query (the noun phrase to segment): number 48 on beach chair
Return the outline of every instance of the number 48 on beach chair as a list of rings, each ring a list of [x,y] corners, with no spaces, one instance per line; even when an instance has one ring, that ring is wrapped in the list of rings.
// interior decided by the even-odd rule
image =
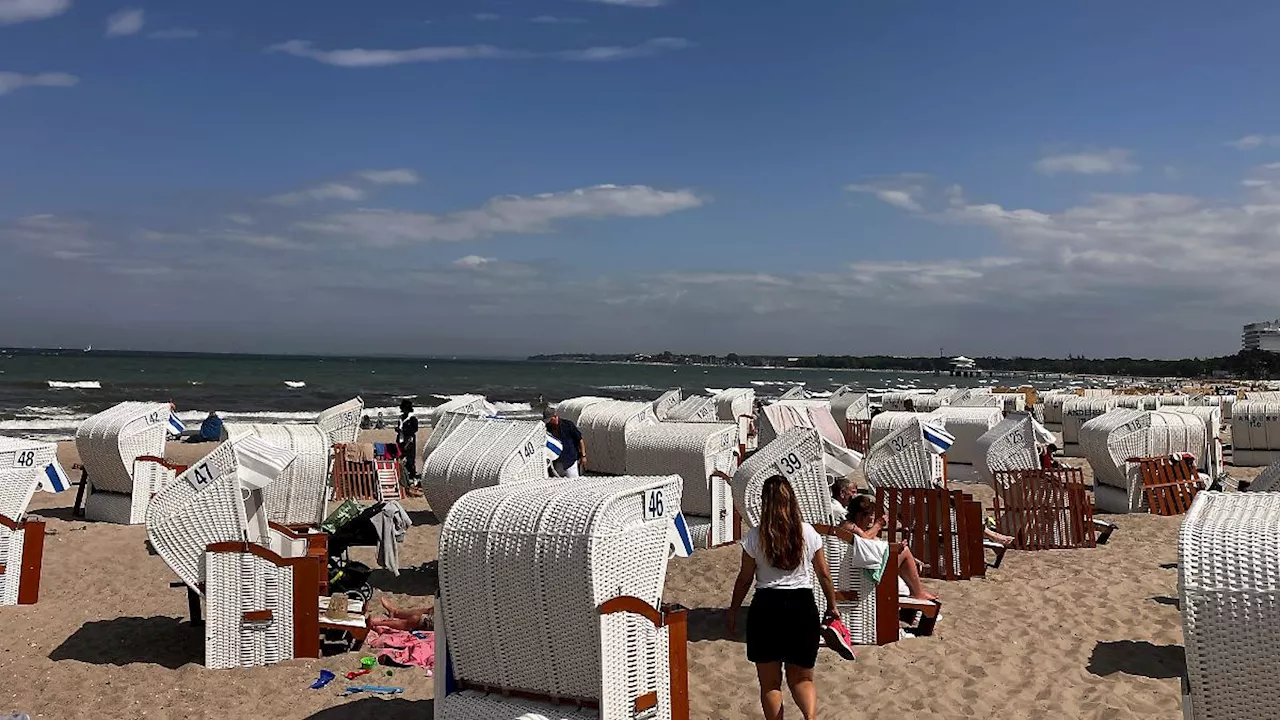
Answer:
[[[56,448],[53,444],[0,437],[0,605],[34,605],[38,599],[42,565],[45,530],[45,522],[26,518],[26,509],[39,486],[51,492],[61,492],[71,485],[56,460]]]

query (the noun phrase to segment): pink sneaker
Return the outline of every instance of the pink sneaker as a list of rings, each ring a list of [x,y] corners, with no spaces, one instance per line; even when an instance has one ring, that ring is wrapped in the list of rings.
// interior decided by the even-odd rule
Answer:
[[[826,645],[846,660],[857,660],[850,632],[839,618],[823,625],[822,632]]]

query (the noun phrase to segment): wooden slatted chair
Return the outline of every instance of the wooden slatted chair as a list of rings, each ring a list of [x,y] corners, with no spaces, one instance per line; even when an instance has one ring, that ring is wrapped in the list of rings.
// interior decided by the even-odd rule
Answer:
[[[998,531],[1014,537],[1014,550],[1040,550],[1094,547],[1105,542],[1116,528],[1114,524],[1096,520],[1080,468],[1040,469],[998,470],[993,472],[995,492],[993,506]]]
[[[1129,462],[1138,464],[1142,477],[1143,489],[1151,514],[1166,516],[1182,514],[1189,510],[1196,494],[1203,488],[1203,483],[1193,463],[1183,462],[1174,458],[1162,456],[1163,457],[1133,458]]]
[[[384,458],[377,458],[372,462],[348,460],[346,456],[346,444],[335,444],[332,449],[331,462],[331,470],[332,500],[338,502],[347,499],[365,502],[377,502],[401,499],[403,486],[400,465],[397,461]]]
[[[814,528],[824,537],[824,545],[836,586],[845,590],[837,590],[836,604],[855,644],[872,645],[885,645],[901,639],[904,622],[907,631],[916,636],[932,636],[941,610],[941,602],[920,600],[902,594],[898,572],[899,558],[905,545],[899,543],[890,543],[890,556],[880,580],[876,585],[869,582],[861,569],[851,567],[847,549],[855,539],[851,531],[831,525],[815,524]],[[815,594],[821,594],[819,587],[815,582]]]
[[[888,543],[902,542],[911,548],[913,554],[924,566],[922,577],[945,580],[965,580],[975,577],[985,577],[984,541],[982,504],[962,491],[942,488],[877,488],[877,506],[885,508],[888,525],[885,530]]]

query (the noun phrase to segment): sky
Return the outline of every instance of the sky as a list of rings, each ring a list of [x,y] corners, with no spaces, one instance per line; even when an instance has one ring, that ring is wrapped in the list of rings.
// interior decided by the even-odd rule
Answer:
[[[1280,4],[1272,2],[899,2],[836,0],[173,0],[117,4],[110,0],[0,0],[0,345],[255,352],[517,355],[548,352],[597,352],[1204,357],[1236,352],[1243,323],[1280,317],[1280,97],[1274,90]]]

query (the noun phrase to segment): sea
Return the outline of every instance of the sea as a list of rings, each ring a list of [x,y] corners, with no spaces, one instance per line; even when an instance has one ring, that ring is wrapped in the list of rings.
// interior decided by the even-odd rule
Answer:
[[[651,400],[667,390],[679,387],[687,396],[736,387],[754,388],[760,398],[774,397],[799,384],[813,397],[825,397],[843,385],[871,392],[989,384],[1016,385],[1027,381],[1025,376],[979,379],[897,371],[866,371],[647,364],[543,362],[521,360],[357,357],[321,357],[187,354],[67,350],[0,350],[0,434],[49,441],[72,439],[77,426],[91,415],[125,400],[172,401],[188,427],[197,425],[212,410],[229,422],[310,423],[321,410],[359,395],[364,400],[368,416],[393,422],[401,399],[410,398],[418,408],[431,408],[461,394],[482,394],[506,417],[530,417],[539,397],[551,402],[587,394],[627,400]]]

